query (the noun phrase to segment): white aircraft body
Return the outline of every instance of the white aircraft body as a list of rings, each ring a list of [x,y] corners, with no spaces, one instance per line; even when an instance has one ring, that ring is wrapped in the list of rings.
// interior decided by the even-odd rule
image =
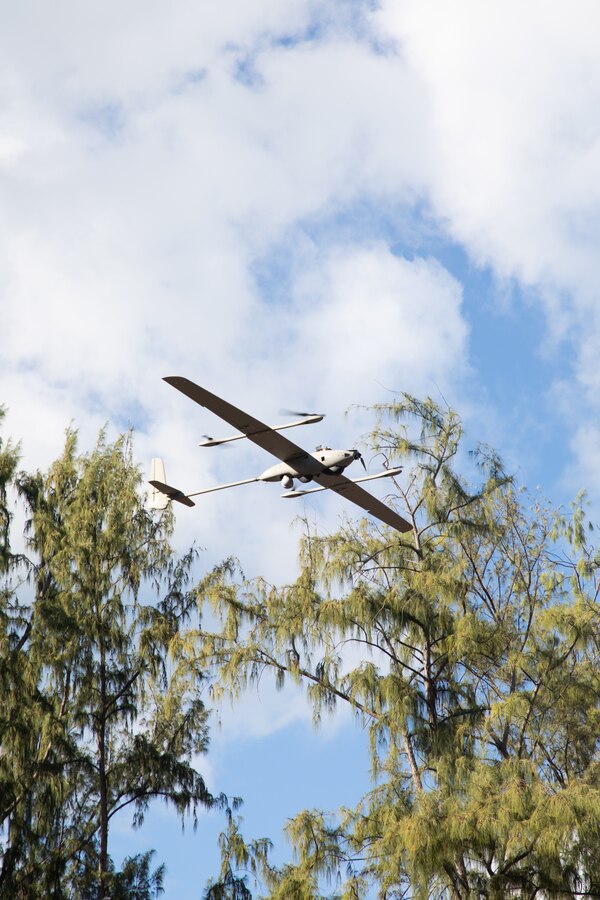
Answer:
[[[343,496],[375,517],[401,532],[412,530],[412,525],[389,507],[360,487],[359,483],[400,474],[401,468],[387,469],[377,474],[354,479],[347,478],[342,472],[355,460],[359,460],[365,467],[359,450],[336,450],[321,446],[311,453],[301,448],[279,432],[289,428],[321,421],[322,414],[301,414],[301,419],[278,426],[266,425],[186,378],[179,376],[168,376],[163,379],[194,401],[214,413],[241,433],[231,437],[219,439],[208,438],[199,445],[208,447],[246,438],[274,455],[279,461],[257,476],[188,493],[166,484],[163,461],[155,458],[152,463],[151,504],[154,508],[163,508],[172,499],[191,507],[195,505],[192,497],[255,482],[280,482],[285,490],[281,497],[296,498],[321,490],[331,490]],[[294,489],[295,479],[304,484],[314,482],[318,487],[306,489]]]

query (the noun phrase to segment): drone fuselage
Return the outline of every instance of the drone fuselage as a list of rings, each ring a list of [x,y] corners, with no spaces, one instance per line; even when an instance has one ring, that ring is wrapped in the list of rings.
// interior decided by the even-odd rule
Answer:
[[[357,457],[355,450],[334,450],[330,448],[320,447],[314,452],[291,463],[280,462],[268,468],[257,479],[264,482],[274,482],[289,479],[297,478],[303,481],[308,481],[316,474],[330,471],[334,474],[339,474],[342,470],[353,462]]]

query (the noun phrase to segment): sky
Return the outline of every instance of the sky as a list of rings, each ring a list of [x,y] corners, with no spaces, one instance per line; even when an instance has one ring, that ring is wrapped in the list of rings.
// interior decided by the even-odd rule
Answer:
[[[487,0],[285,0],[183,0],[92,3],[88,0],[21,0],[2,9],[0,39],[0,401],[7,409],[3,436],[21,440],[23,467],[46,468],[61,451],[67,425],[75,424],[86,449],[106,422],[112,435],[133,426],[137,459],[146,467],[153,456],[164,457],[169,481],[187,491],[256,474],[271,463],[259,448],[199,449],[202,434],[228,434],[229,429],[160,380],[164,375],[184,375],[265,421],[276,422],[280,407],[328,413],[322,424],[297,432],[298,440],[354,448],[369,425],[368,414],[356,407],[384,401],[400,390],[449,402],[464,418],[467,441],[493,444],[520,480],[560,505],[586,487],[594,516],[600,496],[600,302],[600,57],[597,51],[600,9],[594,0],[492,3]],[[285,859],[281,830],[287,818],[304,807],[351,805],[368,785],[364,735],[348,716],[340,715],[314,733],[302,694],[282,696],[266,685],[233,711],[225,709],[207,757],[198,763],[213,788],[244,796],[244,830],[251,836],[269,835]],[[177,516],[175,542],[182,550],[196,540],[208,567],[233,552],[246,572],[283,584],[295,573],[300,511],[325,533],[352,511],[337,497],[311,497],[294,509],[279,500],[277,487],[259,484],[209,496]],[[166,897],[196,898],[216,866],[215,836],[222,823],[205,816],[195,834],[159,806],[139,833],[120,821],[113,854],[154,846],[167,867]]]

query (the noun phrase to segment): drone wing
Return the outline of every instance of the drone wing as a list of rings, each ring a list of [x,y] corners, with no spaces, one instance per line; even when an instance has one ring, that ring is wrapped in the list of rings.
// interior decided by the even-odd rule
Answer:
[[[292,463],[302,460],[304,464],[303,471],[313,469],[312,460],[314,460],[314,473],[320,472],[322,467],[312,455],[264,423],[232,405],[186,378],[179,376],[166,376],[164,380],[200,405],[208,409],[236,429],[246,435],[247,438],[283,462]]]
[[[313,480],[322,486],[339,494],[365,510],[371,515],[388,525],[403,533],[412,530],[412,525],[393,510],[354,482],[343,475],[332,476],[324,473],[313,475]]]

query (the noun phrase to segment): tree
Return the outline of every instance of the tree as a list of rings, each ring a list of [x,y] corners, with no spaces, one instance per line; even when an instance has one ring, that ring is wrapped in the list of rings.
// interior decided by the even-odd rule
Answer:
[[[375,889],[381,898],[418,897],[470,898],[600,896],[600,684],[599,555],[588,544],[583,503],[579,500],[568,518],[516,487],[493,452],[482,445],[469,456],[461,450],[462,425],[454,411],[403,394],[399,401],[379,408],[370,444],[389,463],[406,465],[394,499],[414,527],[406,537],[369,521],[349,522],[336,534],[322,538],[307,529],[301,544],[301,573],[294,584],[278,590],[259,580],[236,592],[225,583],[206,585],[205,594],[221,625],[197,633],[189,651],[215,672],[214,690],[235,696],[269,669],[282,687],[287,679],[305,684],[317,722],[323,710],[347,702],[370,733],[374,785],[358,806],[334,816],[318,811],[302,811],[286,827],[297,861],[279,870],[268,865],[266,847],[227,841],[224,874],[242,863],[259,874],[269,897],[302,900],[322,896],[323,879],[338,878],[337,898],[362,898]],[[345,646],[360,648],[363,661],[346,671]],[[479,466],[480,484],[471,487],[458,469]]]
[[[0,437],[0,573],[4,574],[8,571],[12,558],[10,550],[10,527],[11,517],[7,503],[7,491],[14,478],[17,469],[19,458],[18,448],[10,442],[4,444]],[[4,408],[0,406],[0,426],[6,414]]]
[[[9,441],[5,443],[0,440],[0,689],[2,696],[0,711],[0,830],[1,843],[0,896],[11,894],[6,886],[18,865],[31,825],[30,793],[44,766],[43,753],[40,749],[51,727],[51,711],[39,686],[40,670],[38,663],[25,650],[31,631],[31,620],[28,607],[19,601],[19,595],[32,571],[23,555],[12,551],[11,542],[12,515],[9,508],[9,492],[14,488],[19,456],[18,448]],[[0,423],[4,417],[4,410],[0,407]]]
[[[192,754],[206,751],[208,737],[205,708],[201,698],[202,675],[169,658],[169,646],[184,630],[195,600],[189,586],[195,550],[176,560],[168,540],[173,520],[168,512],[157,518],[146,509],[141,494],[141,475],[133,460],[130,436],[123,436],[111,445],[102,433],[92,453],[78,453],[76,432],[69,431],[63,453],[46,474],[21,475],[17,484],[30,513],[27,532],[34,586],[29,611],[20,601],[21,629],[15,646],[27,675],[27,693],[14,695],[15,711],[31,717],[20,742],[2,737],[2,765],[15,782],[3,795],[5,841],[0,872],[0,894],[12,897],[150,897],[162,892],[162,868],[150,873],[150,853],[126,861],[121,872],[116,872],[109,853],[110,823],[121,810],[132,809],[134,825],[140,825],[150,801],[159,797],[195,820],[198,808],[225,804],[225,797],[213,797],[191,762]],[[38,699],[32,710],[24,711],[21,705],[33,695]]]

